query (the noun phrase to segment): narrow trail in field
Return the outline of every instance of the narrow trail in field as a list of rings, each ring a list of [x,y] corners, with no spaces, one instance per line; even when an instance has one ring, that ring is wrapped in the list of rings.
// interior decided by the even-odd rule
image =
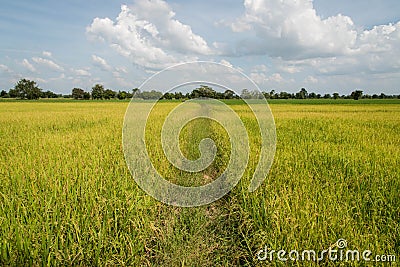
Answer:
[[[243,251],[240,247],[243,242],[237,235],[240,224],[240,215],[235,207],[235,196],[230,193],[221,199],[210,204],[198,207],[186,208],[182,207],[160,206],[159,220],[156,224],[161,225],[157,234],[162,233],[160,238],[151,249],[152,256],[151,265],[175,266],[179,265],[202,266],[215,266],[216,261],[223,254],[225,259],[221,259],[217,262],[228,262],[238,265],[244,261],[238,255],[238,251]],[[217,147],[217,153],[213,162],[206,168],[198,173],[184,173],[174,182],[180,185],[193,187],[207,184],[218,178],[223,172],[227,165],[224,161],[229,160],[230,150],[229,136],[224,131],[223,127],[207,116],[211,117],[212,107],[204,100],[196,101],[196,113],[201,117],[186,125],[181,132],[181,150],[188,159],[193,160],[200,158],[199,144],[202,139],[207,138],[212,139]],[[156,252],[163,246],[163,253]]]

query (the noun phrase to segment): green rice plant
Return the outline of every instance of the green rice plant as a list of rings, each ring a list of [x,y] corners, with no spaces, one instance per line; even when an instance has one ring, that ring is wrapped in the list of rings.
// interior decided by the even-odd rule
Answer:
[[[121,128],[128,102],[32,102],[0,102],[0,265],[21,266],[55,265],[192,266],[280,266],[285,265],[308,266],[337,266],[335,262],[263,261],[257,260],[257,252],[266,246],[270,249],[300,250],[313,249],[320,251],[333,245],[340,238],[346,239],[348,248],[362,250],[370,249],[375,254],[389,254],[400,255],[400,197],[399,161],[400,157],[400,106],[398,102],[350,101],[335,102],[274,102],[270,106],[275,118],[277,134],[277,150],[271,171],[261,187],[251,194],[247,189],[258,159],[259,129],[248,107],[239,101],[226,102],[239,115],[248,132],[251,152],[247,167],[238,185],[223,198],[208,205],[192,208],[168,206],[152,198],[139,188],[126,167],[122,146]],[[162,153],[159,134],[164,118],[180,102],[160,102],[149,117],[146,140],[149,156],[159,172],[167,179],[180,185],[195,186],[210,182],[225,169],[230,154],[229,138],[220,124],[204,119],[194,120],[183,128],[180,137],[180,148],[188,158],[195,159],[199,156],[198,145],[200,140],[207,137],[213,139],[219,149],[215,161],[201,173],[185,173],[172,166]],[[346,265],[363,266],[365,261],[341,263]]]

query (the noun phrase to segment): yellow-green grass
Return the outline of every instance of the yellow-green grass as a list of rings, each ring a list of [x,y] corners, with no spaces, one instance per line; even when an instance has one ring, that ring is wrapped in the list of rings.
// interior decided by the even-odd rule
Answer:
[[[317,104],[275,103],[271,105],[277,128],[277,151],[270,175],[254,193],[247,192],[248,183],[257,160],[259,133],[254,119],[243,104],[233,101],[231,107],[238,112],[249,131],[252,152],[245,176],[234,190],[218,201],[206,206],[194,208],[180,208],[165,205],[150,197],[137,186],[126,167],[121,142],[122,122],[128,102],[1,102],[0,107],[0,265],[126,265],[173,266],[292,265],[309,266],[311,262],[259,262],[255,254],[266,245],[272,249],[298,250],[313,249],[320,251],[329,247],[340,238],[347,239],[349,249],[370,250],[377,254],[395,254],[400,258],[400,171],[400,104]],[[216,161],[201,174],[185,174],[173,168],[162,155],[157,135],[167,112],[180,103],[165,103],[158,104],[150,123],[147,146],[153,162],[160,172],[176,182],[185,185],[199,185],[210,181],[223,171],[229,150],[228,138],[219,125],[203,120],[194,121],[182,130],[181,148],[188,158],[198,158],[197,146],[200,139],[206,137],[214,138],[219,148]],[[363,265],[363,262],[349,262],[345,265]],[[318,265],[336,265],[325,260]]]

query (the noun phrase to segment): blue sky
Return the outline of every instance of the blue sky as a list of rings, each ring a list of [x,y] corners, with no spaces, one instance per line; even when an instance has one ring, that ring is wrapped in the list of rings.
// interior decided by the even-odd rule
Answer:
[[[139,0],[123,2],[102,0],[72,1],[14,1],[2,0],[0,12],[0,89],[9,90],[21,77],[36,80],[41,88],[60,93],[70,93],[73,87],[80,87],[88,91],[97,82],[115,90],[128,90],[138,86],[155,72],[171,65],[187,61],[206,60],[218,62],[238,68],[254,80],[262,90],[297,92],[302,87],[320,93],[348,93],[355,89],[360,89],[367,93],[400,94],[400,0],[346,1],[299,0],[193,1],[157,1]]]

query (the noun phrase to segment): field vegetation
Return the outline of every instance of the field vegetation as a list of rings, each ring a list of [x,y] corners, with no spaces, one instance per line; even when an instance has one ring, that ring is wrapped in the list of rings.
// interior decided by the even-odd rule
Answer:
[[[0,265],[76,265],[185,266],[292,265],[307,266],[311,265],[334,266],[334,262],[260,262],[255,254],[266,246],[271,249],[297,250],[312,249],[319,251],[329,248],[340,238],[346,239],[349,249],[370,250],[375,254],[393,254],[400,258],[400,104],[399,100],[305,100],[272,100],[270,106],[275,118],[277,137],[277,151],[269,176],[255,192],[249,193],[247,188],[258,157],[259,130],[246,105],[238,99],[225,101],[239,114],[247,129],[250,137],[251,157],[243,178],[233,190],[221,199],[208,205],[194,208],[182,208],[165,205],[149,196],[137,186],[127,168],[122,149],[122,126],[128,101],[68,101],[64,100],[18,101],[1,101],[0,109]],[[204,119],[198,119],[184,127],[180,137],[182,150],[188,158],[195,159],[199,156],[197,146],[202,138],[209,137],[215,140],[218,148],[216,160],[203,172],[194,174],[184,173],[170,165],[162,152],[159,136],[163,119],[180,101],[165,101],[159,103],[149,119],[147,146],[152,161],[161,174],[175,183],[188,186],[209,183],[222,172],[229,158],[229,138],[220,125]],[[347,265],[359,265],[363,262],[348,262]],[[138,101],[138,105],[146,105],[145,101]]]

